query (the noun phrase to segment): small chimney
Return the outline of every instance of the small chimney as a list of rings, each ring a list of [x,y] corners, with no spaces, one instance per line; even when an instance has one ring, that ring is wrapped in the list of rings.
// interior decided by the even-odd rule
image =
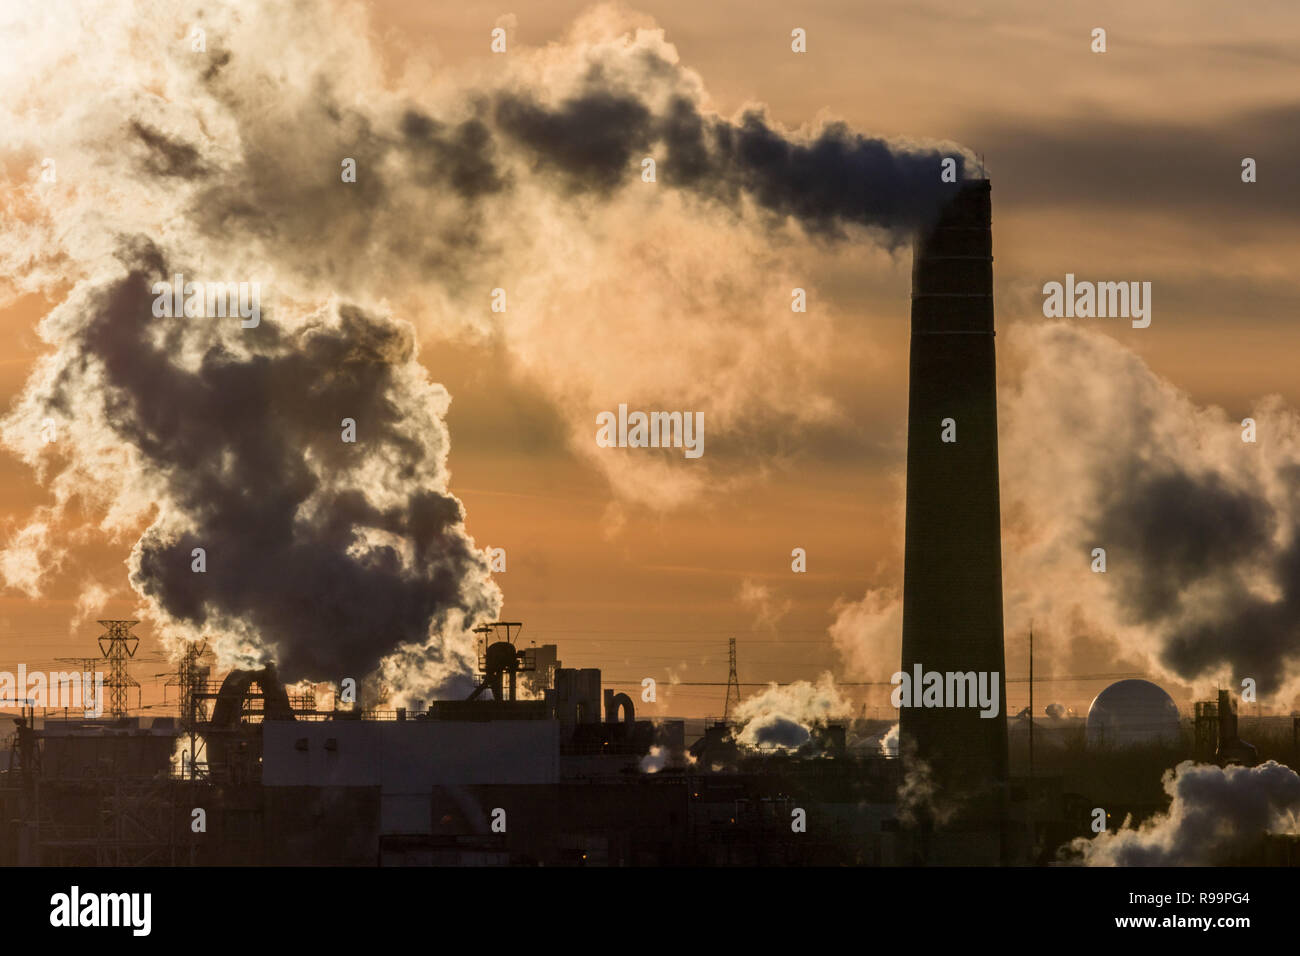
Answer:
[[[1258,763],[1257,748],[1239,738],[1236,704],[1228,690],[1220,690],[1218,695],[1219,725],[1219,745],[1215,757],[1215,762],[1221,766],[1237,765],[1251,767]]]

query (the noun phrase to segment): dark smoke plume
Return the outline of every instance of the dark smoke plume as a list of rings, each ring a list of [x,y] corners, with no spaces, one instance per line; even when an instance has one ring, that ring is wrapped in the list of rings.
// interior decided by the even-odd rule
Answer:
[[[1001,395],[1004,470],[1004,498],[1018,515],[1006,545],[1008,582],[1022,582],[1008,593],[1008,620],[1034,618],[1050,641],[1053,631],[1087,642],[1095,635],[1113,635],[1117,650],[1211,693],[1216,681],[1239,687],[1244,677],[1254,680],[1262,697],[1288,705],[1300,687],[1300,492],[1300,432],[1294,412],[1275,397],[1262,400],[1250,414],[1259,432],[1255,442],[1245,441],[1241,417],[1195,405],[1188,396],[1155,375],[1137,356],[1100,332],[1053,323],[1011,330],[1011,355],[1026,362],[1024,373]],[[1106,550],[1106,573],[1091,573],[1093,548]],[[1061,436],[1044,455],[1043,435]]]
[[[957,187],[941,180],[942,160],[953,157],[957,181],[964,179],[966,158],[962,150],[912,149],[852,132],[844,123],[828,124],[809,140],[794,139],[772,127],[761,110],[747,110],[737,122],[704,114],[686,97],[675,97],[663,116],[656,116],[637,95],[595,90],[547,108],[524,94],[504,94],[498,99],[495,116],[501,135],[526,147],[538,170],[555,170],[571,190],[611,190],[626,183],[633,161],[662,145],[662,181],[734,207],[746,197],[779,219],[793,218],[811,233],[831,238],[843,237],[843,227],[851,224],[882,229],[902,240],[930,221]]]
[[[24,60],[0,90],[0,120],[20,156],[56,154],[64,189],[13,183],[36,213],[2,211],[4,294],[39,293],[64,299],[40,325],[50,349],[3,425],[4,443],[48,479],[55,503],[9,542],[23,554],[0,562],[6,580],[32,594],[60,557],[51,533],[76,501],[108,531],[136,536],[129,578],[157,630],[173,638],[213,637],[226,662],[275,657],[286,679],[380,676],[417,696],[474,666],[465,631],[501,603],[447,485],[446,393],[416,364],[416,331],[501,338],[511,359],[565,407],[588,441],[588,406],[670,392],[673,406],[708,407],[714,435],[754,413],[805,420],[830,413],[807,389],[766,387],[774,373],[800,383],[821,317],[808,317],[795,338],[780,315],[758,329],[747,277],[759,270],[787,289],[783,266],[756,261],[753,251],[776,258],[772,226],[795,225],[820,238],[864,226],[892,245],[927,218],[953,184],[941,183],[941,158],[952,156],[960,178],[970,157],[960,148],[898,146],[831,124],[811,133],[785,134],[754,107],[731,120],[710,109],[702,86],[658,30],[629,30],[604,9],[558,47],[496,59],[496,70],[392,86],[371,43],[364,7],[341,1],[194,3],[180,18],[206,31],[207,49],[167,42],[126,61],[117,52],[179,14],[165,3],[109,3],[95,21],[101,40],[84,48],[38,9],[11,46]],[[176,272],[196,282],[261,282],[268,303],[259,327],[241,328],[238,318],[156,317],[150,286]],[[599,458],[619,491],[663,506],[720,485],[707,462],[688,473],[654,462],[632,475],[620,455]],[[716,370],[707,382],[683,368],[686,384],[647,379],[641,337],[673,342]],[[667,274],[686,278],[655,295],[678,296],[702,315],[661,305],[642,317],[634,283],[655,277],[638,264],[652,232]],[[485,307],[495,286],[510,286],[511,312],[502,320]],[[616,327],[598,297],[608,275],[620,300]],[[653,191],[640,177],[646,155],[659,163]],[[38,436],[47,419],[65,436],[47,447]],[[341,419],[356,420],[357,443],[340,441]],[[207,571],[191,570],[193,549],[205,548]],[[575,285],[587,308],[572,309]]]
[[[253,659],[262,648],[274,655],[286,680],[364,678],[402,645],[423,645],[496,613],[501,596],[488,577],[485,559],[465,533],[463,508],[445,489],[446,431],[439,414],[447,398],[415,362],[413,331],[406,325],[344,305],[287,330],[267,318],[236,340],[216,338],[195,348],[193,325],[237,320],[154,317],[152,287],[178,271],[151,242],[137,240],[123,252],[124,277],[84,291],[75,306],[77,326],[61,339],[58,361],[41,382],[42,406],[82,419],[80,440],[131,450],[157,515],[131,555],[131,584],[164,619],[195,636],[217,633],[248,640]],[[466,669],[455,642],[434,641],[422,651],[426,692]],[[342,441],[343,419],[355,421],[356,443]],[[192,552],[203,548],[206,569],[195,571]]]

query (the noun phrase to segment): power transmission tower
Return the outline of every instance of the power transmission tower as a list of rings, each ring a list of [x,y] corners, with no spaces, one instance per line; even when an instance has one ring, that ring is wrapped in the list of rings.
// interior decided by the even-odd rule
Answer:
[[[730,667],[724,707],[724,721],[728,718],[733,705],[738,706],[740,702],[740,693],[737,668],[736,638],[729,638],[729,663]]]
[[[98,640],[103,657],[109,662],[110,672],[105,684],[109,694],[109,715],[114,718],[123,718],[127,716],[129,691],[131,687],[140,688],[139,683],[127,672],[127,661],[133,657],[138,646],[139,639],[127,632],[139,621],[131,620],[102,620],[98,622],[107,630]]]

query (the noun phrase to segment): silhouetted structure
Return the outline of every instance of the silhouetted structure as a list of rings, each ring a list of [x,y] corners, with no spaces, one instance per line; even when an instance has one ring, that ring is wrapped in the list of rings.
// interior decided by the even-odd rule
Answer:
[[[988,673],[998,688],[999,714],[981,718],[979,707],[904,707],[899,714],[906,758],[927,763],[937,802],[952,814],[942,836],[932,834],[934,814],[920,806],[917,862],[998,863],[1002,853],[1008,760],[1005,702],[999,487],[991,239],[991,191],[987,179],[965,182],[914,250],[908,429],[906,525],[902,659],[903,672]]]
[[[737,662],[736,640],[734,637],[729,639],[729,673],[728,682],[724,704],[724,721],[730,717],[733,707],[738,707],[741,699],[738,677]]]
[[[1228,690],[1220,690],[1218,694],[1218,725],[1219,737],[1215,760],[1221,766],[1237,765],[1251,767],[1259,762],[1256,748],[1240,738],[1238,728],[1238,717],[1235,702]]]
[[[100,620],[100,624],[106,628],[106,632],[99,639],[99,645],[105,659],[109,662],[110,672],[105,684],[109,695],[108,713],[115,718],[126,718],[129,704],[129,692],[131,688],[139,689],[139,684],[127,671],[127,661],[133,658],[139,642],[138,638],[128,632],[139,621],[131,620]]]

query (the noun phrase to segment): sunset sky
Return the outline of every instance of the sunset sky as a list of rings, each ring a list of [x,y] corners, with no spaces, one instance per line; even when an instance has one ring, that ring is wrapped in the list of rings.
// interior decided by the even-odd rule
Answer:
[[[358,143],[398,128],[406,100],[451,123],[483,89],[523,91],[554,106],[598,50],[613,81],[634,88],[644,66],[627,49],[675,50],[671,80],[645,68],[645,102],[658,105],[660,87],[689,90],[702,112],[730,119],[761,103],[772,126],[801,142],[835,119],[862,135],[982,156],[992,185],[1000,398],[1004,586],[1009,712],[1026,704],[1026,631],[1034,619],[1038,700],[1083,709],[1113,675],[1153,678],[1183,705],[1222,682],[1256,678],[1264,705],[1287,713],[1300,702],[1296,612],[1300,610],[1300,362],[1300,175],[1294,150],[1300,121],[1300,7],[1271,1],[1251,12],[1211,3],[1093,4],[1075,11],[1034,3],[693,3],[648,1],[621,8],[545,0],[522,7],[382,1],[362,5],[245,3],[207,28],[210,56],[232,22],[220,106],[187,106],[187,35],[205,3],[178,17],[168,4],[6,4],[0,22],[0,156],[1,399],[11,413],[57,343],[40,339],[36,325],[81,282],[94,280],[118,227],[227,270],[266,266],[304,310],[333,296],[414,326],[420,365],[450,393],[447,490],[462,502],[475,545],[507,550],[500,619],[524,622],[523,642],[556,643],[565,666],[601,667],[608,685],[659,681],[658,703],[637,706],[639,715],[720,715],[729,636],[737,638],[742,682],[817,680],[828,671],[853,706],[884,717],[899,651],[910,263],[908,243],[850,222],[826,235],[758,208],[642,182],[637,149],[618,183],[586,192],[506,145],[515,188],[447,208],[437,192],[394,191],[342,226],[302,183],[337,183],[338,159],[366,152],[337,149],[332,121],[299,109],[323,86],[373,125],[340,123]],[[94,655],[95,619],[138,616],[126,562],[154,516],[143,510],[112,534],[102,529],[107,505],[76,492],[56,507],[60,455],[23,461],[22,415],[8,421],[0,457],[0,669],[54,669],[54,658]],[[597,413],[628,408],[704,412],[705,455],[596,447]],[[1123,319],[1043,319],[1043,283],[1077,278],[1152,283],[1152,325],[1136,330]],[[194,176],[152,176],[122,129],[134,118],[190,147]],[[145,703],[161,701],[165,651],[150,619],[139,625]],[[247,193],[252,213],[209,214],[207,184],[222,176],[268,189]],[[482,241],[453,251],[432,241],[470,222]],[[58,160],[57,193],[38,183],[44,156]],[[1090,572],[1092,548],[1108,549],[1108,574]],[[122,155],[124,178],[85,145]],[[807,289],[808,313],[791,313],[791,288]],[[506,29],[508,53],[490,52],[493,27]],[[494,287],[510,295],[504,315],[489,310]],[[791,29],[807,30],[807,53],[791,52]],[[1241,419],[1257,420],[1257,443],[1241,441]],[[807,573],[791,571],[791,549],[807,550]],[[1257,160],[1258,182],[1242,183],[1244,157]],[[1107,52],[1091,52],[1093,28],[1107,30]],[[276,177],[243,174],[259,162]]]

